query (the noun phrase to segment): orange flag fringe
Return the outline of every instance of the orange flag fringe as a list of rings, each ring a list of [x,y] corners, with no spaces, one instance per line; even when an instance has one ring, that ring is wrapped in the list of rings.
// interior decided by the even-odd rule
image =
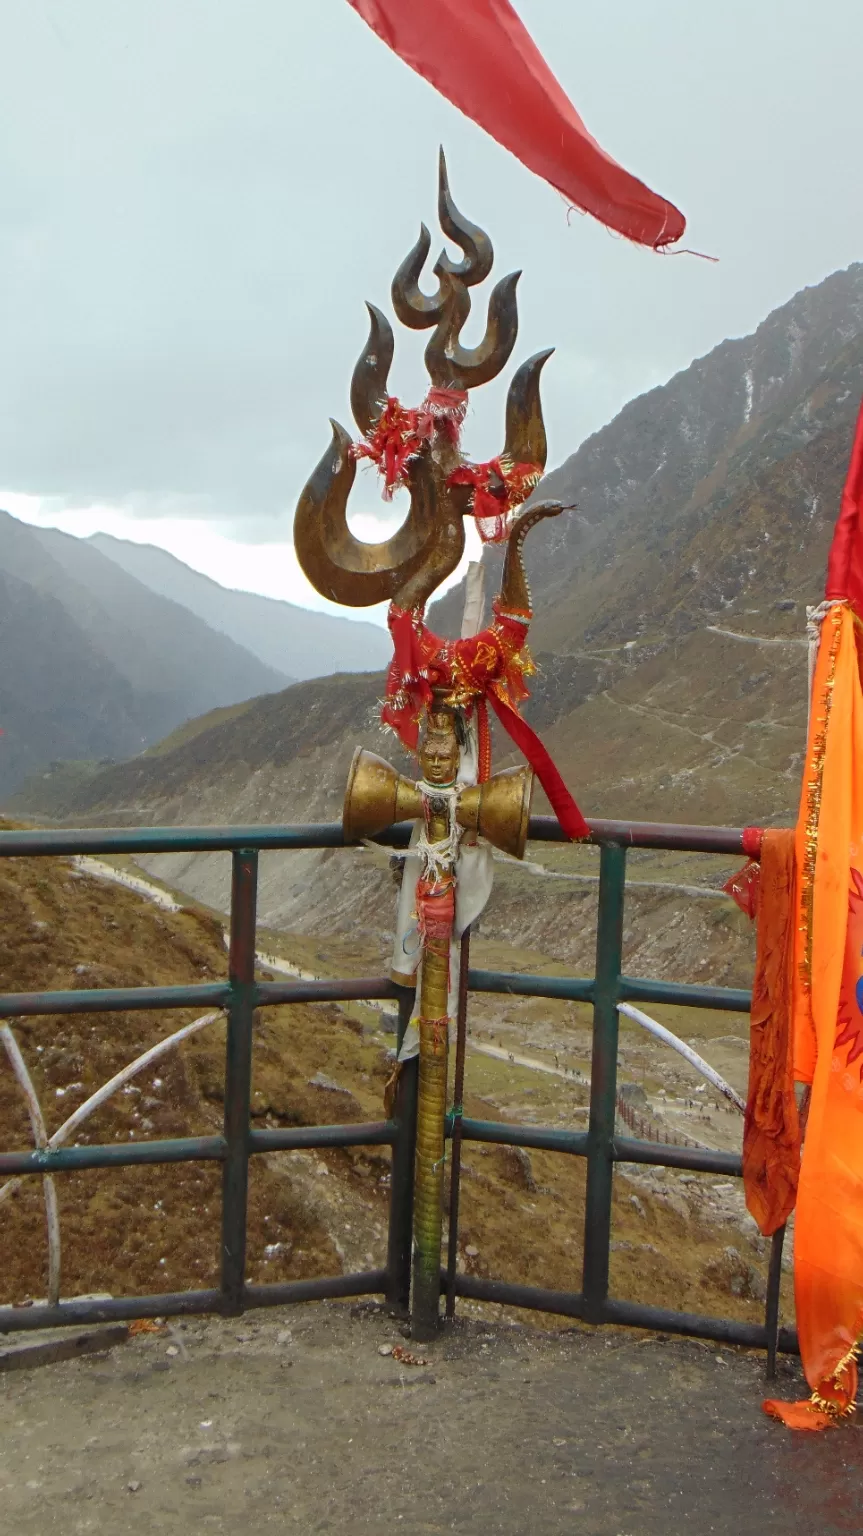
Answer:
[[[796,884],[795,873],[795,834],[793,829],[765,830],[761,841],[757,912],[757,947],[751,1013],[749,1082],[743,1140],[743,1177],[747,1207],[764,1235],[773,1235],[785,1222],[795,1206],[800,1164],[800,1129],[794,1090],[792,1010]]]
[[[794,1077],[812,1087],[800,1172],[795,1227],[795,1298],[802,1362],[813,1397],[802,1403],[765,1402],[764,1409],[795,1429],[822,1429],[853,1411],[857,1388],[857,1359],[863,1334],[863,702],[859,645],[860,623],[848,601],[834,601],[824,615],[812,692],[810,725],[796,843],[797,875],[794,986]]]

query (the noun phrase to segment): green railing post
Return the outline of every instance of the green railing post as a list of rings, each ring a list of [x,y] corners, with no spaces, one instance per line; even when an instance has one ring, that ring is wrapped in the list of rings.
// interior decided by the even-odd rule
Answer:
[[[227,1147],[223,1170],[221,1286],[223,1311],[232,1316],[242,1312],[245,1271],[253,1018],[255,1006],[255,945],[258,854],[253,850],[238,850],[232,854],[232,877],[229,962],[230,999],[228,1009],[224,1103],[224,1136]]]
[[[618,1003],[622,960],[622,938],[625,885],[625,848],[611,842],[601,848],[594,1005],[583,1274],[584,1315],[588,1321],[600,1322],[608,1291],[618,1039]]]
[[[402,1064],[397,1085],[394,1117],[398,1126],[397,1136],[392,1150],[387,1265],[386,1300],[392,1309],[407,1317],[410,1304],[415,1154],[417,1112],[418,1060],[414,1058]],[[401,1045],[414,1007],[414,991],[399,988],[397,1050]]]

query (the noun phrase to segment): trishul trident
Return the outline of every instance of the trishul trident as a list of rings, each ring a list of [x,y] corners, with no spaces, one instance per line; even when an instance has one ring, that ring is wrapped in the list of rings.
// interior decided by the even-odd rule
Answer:
[[[421,946],[416,1027],[420,1041],[411,1319],[413,1336],[429,1338],[439,1325],[448,1047],[459,870],[468,848],[480,854],[490,842],[521,858],[526,839],[534,773],[526,766],[489,777],[486,698],[506,724],[518,716],[520,674],[530,666],[524,646],[531,601],[520,550],[525,535],[536,522],[563,510],[557,502],[543,502],[513,515],[513,502],[522,501],[545,467],[547,448],[539,394],[539,375],[552,350],[536,353],[517,370],[507,394],[505,450],[487,466],[471,466],[460,451],[452,404],[462,418],[468,391],[494,379],[508,362],[517,338],[516,272],[505,277],[492,289],[484,338],[472,349],[459,342],[471,306],[469,290],[490,274],[494,256],[488,235],[457,212],[440,152],[438,210],[442,230],[464,252],[461,262],[442,252],[434,266],[438,290],[427,297],[418,284],[431,244],[426,226],[392,282],[392,305],[399,320],[410,329],[432,329],[424,357],[432,388],[421,411],[406,414],[387,391],[395,341],[388,319],[370,303],[370,335],[351,376],[351,411],[365,442],[358,447],[335,420],[331,444],[304,489],[295,514],[294,539],[299,564],[318,592],[341,605],[366,606],[390,599],[390,623],[396,650],[383,717],[418,754],[422,777],[417,783],[403,778],[378,756],[360,749],[354,758],[345,801],[344,828],[349,839],[373,835],[398,818],[417,818],[413,840],[420,876],[407,896]],[[477,512],[481,485],[487,505],[504,509],[498,530],[507,537],[506,557],[493,625],[468,641],[441,642],[424,625],[424,607],[442,581],[457,569],[465,548],[464,516]],[[379,544],[364,543],[349,531],[346,512],[359,454],[377,458],[410,493],[410,510],[396,534]],[[392,977],[403,984],[414,979],[396,958]]]

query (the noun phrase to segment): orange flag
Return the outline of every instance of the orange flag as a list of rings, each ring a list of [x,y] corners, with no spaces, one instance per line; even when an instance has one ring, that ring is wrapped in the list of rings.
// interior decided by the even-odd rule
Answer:
[[[743,1142],[743,1178],[747,1207],[764,1235],[771,1235],[784,1224],[795,1207],[800,1166],[800,1130],[794,1091],[792,1022],[796,899],[795,829],[768,829],[762,834],[757,892],[757,947],[750,1022],[750,1069]]]
[[[796,830],[797,904],[794,984],[794,1077],[812,1087],[800,1172],[795,1227],[795,1298],[802,1362],[813,1397],[802,1403],[765,1402],[764,1408],[794,1428],[821,1429],[853,1411],[857,1388],[857,1360],[863,1341],[863,693],[860,664],[863,627],[853,605],[856,593],[851,582],[843,599],[833,589],[823,619],[812,693],[810,723],[800,811]],[[863,496],[861,475],[862,413],[839,528],[848,523],[848,500]]]

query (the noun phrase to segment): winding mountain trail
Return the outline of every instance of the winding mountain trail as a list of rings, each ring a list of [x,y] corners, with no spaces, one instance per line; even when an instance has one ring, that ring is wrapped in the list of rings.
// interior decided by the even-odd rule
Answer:
[[[705,626],[707,631],[728,638],[747,643],[766,646],[805,647],[809,645],[806,636],[784,637],[765,637],[743,632],[739,632],[719,626],[710,624]]]

